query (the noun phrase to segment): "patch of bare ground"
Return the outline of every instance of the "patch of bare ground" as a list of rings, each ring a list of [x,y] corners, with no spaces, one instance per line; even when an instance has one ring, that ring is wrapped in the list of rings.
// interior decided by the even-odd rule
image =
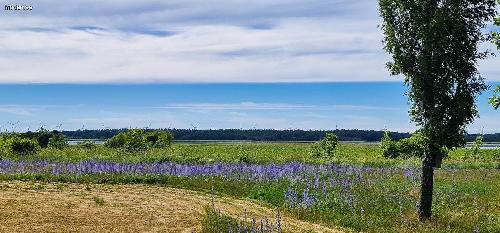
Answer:
[[[139,185],[78,184],[29,182],[21,181],[0,181],[0,232],[200,232],[202,219],[205,206],[211,203],[210,195],[201,192],[157,186]],[[245,211],[248,216],[259,218],[266,217],[272,219],[276,215],[276,211],[270,208],[262,206],[252,201],[223,197],[217,197],[214,202],[217,208],[235,218],[243,218]],[[284,216],[282,220],[283,228],[286,232],[343,232],[338,230]]]

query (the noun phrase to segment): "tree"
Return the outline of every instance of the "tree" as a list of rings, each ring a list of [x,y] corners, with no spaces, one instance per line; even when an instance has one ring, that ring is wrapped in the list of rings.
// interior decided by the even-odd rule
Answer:
[[[489,98],[489,103],[496,109],[498,109],[500,106],[500,85],[497,85],[495,91],[494,89],[494,94],[493,96]]]
[[[497,31],[492,33],[494,44],[495,42],[497,46],[500,50],[500,31]],[[498,15],[494,20],[494,25],[498,26],[499,28],[500,26],[500,15]],[[500,0],[497,0],[497,2],[500,6]]]
[[[494,95],[490,98],[489,99],[489,103],[496,109],[498,109],[500,106],[500,85],[497,85],[495,90],[494,91]],[[492,33],[493,40],[496,44],[499,50],[500,48],[500,31],[496,31]],[[494,20],[494,25],[500,27],[500,16],[497,16]],[[500,6],[500,0],[497,0],[497,1]]]
[[[487,57],[488,51],[478,51],[479,44],[489,39],[482,31],[495,14],[495,0],[379,0],[380,14],[383,19],[382,27],[384,34],[384,49],[392,55],[392,62],[386,64],[392,75],[404,75],[404,81],[408,88],[407,95],[412,105],[409,112],[412,119],[420,129],[425,139],[425,151],[422,161],[421,195],[418,213],[421,221],[429,220],[431,216],[434,168],[440,168],[445,149],[464,145],[464,138],[465,128],[477,115],[477,109],[475,103],[476,96],[487,88],[477,69],[477,61]]]
[[[326,133],[323,139],[320,140],[320,141],[313,144],[311,154],[315,157],[330,157],[334,156],[338,143],[338,136],[333,133]]]

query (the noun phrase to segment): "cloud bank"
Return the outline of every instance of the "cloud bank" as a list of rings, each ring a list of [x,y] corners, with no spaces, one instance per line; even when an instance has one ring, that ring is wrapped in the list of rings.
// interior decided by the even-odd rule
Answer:
[[[202,0],[174,1],[60,1],[35,1],[33,10],[28,12],[3,12],[0,17],[3,23],[0,27],[0,83],[227,83],[249,83],[359,81],[392,81],[401,79],[390,77],[384,65],[390,59],[382,50],[382,33],[377,27],[379,21],[376,2],[367,0],[357,1],[338,0],[316,1],[283,0],[273,1],[231,1],[227,0],[213,1]],[[493,58],[481,64],[481,71],[489,81],[500,80],[499,58]]]

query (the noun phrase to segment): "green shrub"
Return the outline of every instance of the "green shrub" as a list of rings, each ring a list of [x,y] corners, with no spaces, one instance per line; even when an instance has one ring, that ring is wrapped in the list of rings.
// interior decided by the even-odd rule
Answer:
[[[399,156],[399,152],[398,147],[395,141],[392,140],[388,132],[385,132],[382,138],[381,143],[381,147],[383,154],[384,157],[393,158],[395,158]]]
[[[472,148],[472,154],[475,156],[479,154],[480,149],[483,144],[483,137],[481,136],[477,136],[474,142],[474,144]]]
[[[7,142],[7,135],[3,134],[0,134],[0,155],[3,154],[9,153],[8,152],[9,150]]]
[[[150,144],[153,148],[168,148],[171,146],[173,138],[172,134],[168,131],[154,130],[155,131],[148,132],[146,135],[146,139]]]
[[[45,148],[49,147],[54,148],[61,149],[67,146],[67,139],[61,132],[54,130],[49,132],[49,131],[43,128],[40,128],[37,132],[33,132],[29,131],[24,133],[19,134],[20,139],[21,138],[35,140],[41,148]]]
[[[121,132],[123,133],[120,133],[107,140],[104,144],[104,146],[111,148],[123,148],[125,144],[127,139],[126,140],[127,134],[126,136],[125,132]]]
[[[311,153],[313,157],[330,157],[334,156],[338,143],[338,137],[333,133],[327,133],[323,139],[318,142],[314,143],[311,150]]]
[[[410,138],[402,139],[396,142],[392,140],[387,132],[385,132],[383,137],[381,141],[381,148],[383,152],[383,156],[388,158],[409,157],[421,157],[424,155],[426,147],[425,137],[421,133],[417,132],[412,134]]]
[[[125,138],[125,143],[123,147],[126,151],[133,152],[144,151],[149,148],[149,144],[145,136],[144,130],[136,129],[132,129],[134,130],[129,130],[124,133],[126,137]]]
[[[52,135],[49,131],[43,128],[40,128],[39,131],[33,134],[28,134],[28,136],[32,136],[35,137],[40,147],[45,148],[47,148],[51,137]],[[28,137],[24,137],[27,138],[33,139],[34,138]],[[30,133],[32,132],[27,132]]]
[[[79,142],[77,145],[81,148],[88,150],[95,149],[97,146],[95,142],[93,141],[82,141],[84,142]]]
[[[408,138],[402,139],[397,142],[397,146],[401,155],[405,156],[406,157],[421,157],[424,155],[426,147],[426,142],[425,138],[422,134],[417,132],[418,133],[413,133],[410,138]]]
[[[39,149],[39,147],[38,142],[32,139],[31,139],[22,138],[15,136],[8,138],[7,145],[8,147],[10,152],[17,155],[31,155],[36,153]]]
[[[58,149],[62,149],[68,146],[67,138],[63,134],[56,132],[58,133],[52,133],[51,137],[49,138],[48,147]]]
[[[147,133],[143,130],[139,129],[132,129],[118,134],[113,137],[105,142],[105,147],[116,148],[120,148],[130,152],[135,152],[144,151],[151,148],[167,148],[171,146],[173,136],[168,132],[161,131],[157,130]]]

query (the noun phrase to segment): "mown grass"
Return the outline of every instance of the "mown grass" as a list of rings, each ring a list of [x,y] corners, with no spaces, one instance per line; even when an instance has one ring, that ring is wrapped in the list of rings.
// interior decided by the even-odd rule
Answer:
[[[67,162],[78,162],[92,160],[133,163],[150,162],[170,162],[191,164],[196,163],[238,163],[242,162],[255,164],[301,162],[301,163],[320,164],[331,163],[364,165],[376,167],[406,167],[411,166],[416,167],[420,166],[420,160],[416,158],[410,158],[392,159],[383,157],[381,149],[376,145],[364,145],[340,144],[334,156],[328,158],[320,157],[314,157],[310,154],[311,150],[311,144],[262,144],[241,144],[235,145],[221,144],[175,144],[169,149],[153,149],[142,152],[129,152],[122,150],[96,146],[90,149],[78,146],[70,146],[61,150],[50,148],[43,149],[35,155],[21,157],[6,153],[0,153],[0,158],[15,160],[21,159],[26,160],[45,160]],[[448,168],[500,168],[500,149],[481,150],[475,156],[470,149],[461,148],[451,151],[448,157],[444,161],[443,167]]]

